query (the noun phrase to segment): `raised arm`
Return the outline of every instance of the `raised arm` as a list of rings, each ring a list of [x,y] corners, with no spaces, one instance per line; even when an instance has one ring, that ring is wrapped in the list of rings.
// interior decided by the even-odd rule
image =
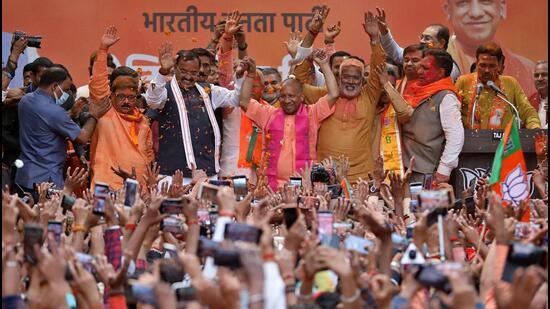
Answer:
[[[376,17],[377,19],[380,35],[381,44],[384,50],[388,55],[391,59],[397,63],[403,63],[403,53],[404,49],[396,43],[392,36],[387,24],[385,9],[377,7],[378,16]]]
[[[315,14],[311,23],[308,29],[308,32],[302,43],[302,47],[308,48],[312,46],[314,41],[316,37],[322,29],[322,27],[327,18],[330,11],[330,8],[323,4],[321,11],[316,13]]]
[[[242,89],[240,94],[239,103],[240,107],[245,111],[247,110],[251,97],[254,80],[256,77],[256,65],[254,59],[247,57],[245,57],[241,62],[237,68],[238,72],[246,70],[247,74],[242,86]]]
[[[329,64],[329,58],[325,52],[321,50],[316,50],[313,55],[315,61],[319,66],[325,77],[326,84],[328,91],[328,97],[327,97],[330,108],[334,105],[339,96],[339,88],[335,77]]]
[[[376,18],[373,13],[369,11],[368,13],[365,13],[365,17],[363,25],[365,32],[369,35],[370,39],[370,44],[372,53],[371,56],[370,67],[371,73],[377,67],[381,64],[385,64],[385,54],[380,44],[380,36]],[[369,74],[367,81],[363,89],[369,92],[373,98],[374,103],[378,101],[378,97],[382,87],[379,78],[378,74]]]
[[[165,87],[166,82],[168,81],[168,77],[171,73],[171,69],[175,66],[176,61],[173,52],[173,47],[171,42],[163,42],[159,49],[159,60],[161,68],[159,70],[157,75],[151,83],[146,92],[144,96],[149,107],[153,109],[158,109],[163,107],[167,99],[167,91]]]
[[[414,110],[406,101],[390,82],[389,83],[387,69],[385,64],[380,64],[378,67],[374,68],[374,74],[378,75],[379,80],[389,97],[391,101],[390,101],[396,113],[398,121],[401,124],[408,122],[412,115]]]
[[[96,59],[92,68],[92,77],[89,84],[90,98],[94,101],[98,102],[110,95],[110,91],[107,67],[107,63],[108,49],[113,45],[117,43],[120,39],[117,35],[117,30],[115,26],[109,26],[105,31],[101,39],[99,49],[97,52]]]
[[[3,71],[2,78],[2,91],[6,91],[9,84],[14,77],[17,66],[18,60],[20,55],[26,48],[28,43],[26,38],[22,37],[16,41],[12,39],[12,45],[10,54],[8,58],[8,61],[6,65],[2,70]],[[4,95],[2,100],[4,102]]]

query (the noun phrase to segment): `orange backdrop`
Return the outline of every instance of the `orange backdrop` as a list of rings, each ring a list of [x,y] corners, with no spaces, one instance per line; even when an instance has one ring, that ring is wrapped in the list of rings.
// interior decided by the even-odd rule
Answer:
[[[205,46],[212,36],[210,32],[199,25],[197,32],[153,32],[152,27],[146,28],[144,12],[151,17],[154,12],[183,13],[191,5],[195,5],[199,13],[216,13],[215,22],[221,19],[221,13],[237,9],[244,13],[274,13],[273,32],[248,32],[247,37],[249,44],[249,54],[256,58],[258,64],[279,67],[286,52],[282,43],[287,39],[290,29],[284,26],[283,13],[309,13],[319,2],[289,0],[269,1],[246,0],[232,1],[206,0],[200,1],[136,0],[47,0],[2,0],[2,32],[12,32],[17,29],[25,31],[30,34],[43,36],[42,48],[37,52],[41,56],[45,56],[68,67],[77,85],[85,84],[88,78],[88,61],[90,53],[95,49],[106,26],[112,24],[118,27],[121,41],[111,49],[121,64],[143,67],[145,71],[156,66],[157,48],[163,40],[171,40],[178,49]],[[348,0],[344,1],[328,0],[323,2],[331,7],[328,23],[342,22],[343,31],[336,41],[337,49],[343,49],[366,58],[370,55],[368,39],[361,26],[364,12],[374,10],[376,6],[384,7],[388,15],[388,21],[395,38],[403,46],[417,42],[419,34],[427,24],[436,22],[449,25],[442,7],[445,0],[418,0],[414,1],[392,0]],[[526,1],[512,0],[507,2],[507,17],[498,28],[497,39],[504,47],[533,60],[547,59],[548,27],[547,0],[532,0]],[[144,59],[143,55],[150,55],[150,61],[131,60],[136,57]],[[316,44],[322,44],[321,36]]]

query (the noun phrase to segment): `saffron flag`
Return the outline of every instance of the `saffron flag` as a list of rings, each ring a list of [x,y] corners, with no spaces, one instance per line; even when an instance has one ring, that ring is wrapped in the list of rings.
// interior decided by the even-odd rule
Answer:
[[[501,197],[505,207],[510,206],[515,208],[519,208],[522,201],[529,199],[529,188],[526,165],[523,153],[521,147],[519,133],[516,120],[513,117],[507,125],[502,139],[499,144],[496,151],[492,167],[492,172],[489,183],[495,193]],[[529,222],[530,218],[530,212],[528,208],[524,213],[521,222]]]

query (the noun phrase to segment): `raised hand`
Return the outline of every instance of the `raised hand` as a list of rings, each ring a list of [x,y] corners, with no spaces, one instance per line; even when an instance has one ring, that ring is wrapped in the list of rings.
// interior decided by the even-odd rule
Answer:
[[[376,188],[380,188],[381,183],[385,180],[389,172],[389,170],[384,170],[384,164],[383,157],[379,155],[376,159],[375,162],[375,166],[371,176],[369,172],[369,177],[371,177],[374,182]]]
[[[116,43],[121,39],[117,35],[117,29],[115,26],[111,25],[105,31],[101,39],[100,46],[100,48],[105,49],[107,49]]]
[[[330,11],[330,8],[325,5],[323,5],[320,12],[315,13],[315,14],[309,26],[308,31],[313,32],[311,33],[316,34],[320,32],[324,23],[325,23],[326,19],[327,18]]]
[[[387,72],[386,65],[385,63],[382,63],[375,68],[374,69],[374,75],[375,73],[378,77],[380,81],[380,84],[384,85],[385,84],[389,81],[389,77]]]
[[[314,50],[312,55],[313,57],[313,59],[319,66],[328,65],[329,58],[325,51],[324,51],[320,49],[315,49],[317,50]]]
[[[294,59],[296,55],[299,47],[302,41],[302,37],[300,32],[291,32],[288,41],[283,42],[283,43],[286,47],[289,54]]]
[[[238,31],[242,28],[242,25],[239,25],[240,17],[239,11],[235,10],[227,16],[225,24],[225,34],[228,36],[232,36]]]
[[[377,38],[379,34],[378,22],[377,19],[372,12],[368,11],[364,16],[364,21],[363,26],[365,33],[366,33],[372,38],[370,39]]]
[[[246,56],[247,57],[244,57],[242,61],[246,68],[247,72],[247,74],[251,75],[256,73],[256,63],[254,59],[250,57]]]
[[[377,7],[376,9],[378,14],[376,17],[377,22],[380,33],[384,35],[388,33],[388,27],[386,19],[386,14],[384,9],[383,8],[379,8]]]
[[[158,50],[159,52],[159,60],[161,68],[164,72],[162,73],[167,73],[163,75],[166,75],[175,65],[176,61],[173,50],[173,46],[171,42],[163,42]]]
[[[219,24],[216,24],[214,32],[214,38],[215,40],[219,40],[225,31],[225,25],[226,21],[224,20],[221,21],[217,23]]]
[[[123,169],[119,166],[118,165],[117,169],[111,167],[111,169],[117,176],[121,177],[124,182],[127,178],[134,179],[134,180],[137,178],[136,173],[135,167],[132,167],[131,173]]]
[[[325,43],[334,43],[334,39],[340,34],[341,30],[341,23],[339,20],[338,23],[334,25],[327,27],[324,33],[325,39]]]

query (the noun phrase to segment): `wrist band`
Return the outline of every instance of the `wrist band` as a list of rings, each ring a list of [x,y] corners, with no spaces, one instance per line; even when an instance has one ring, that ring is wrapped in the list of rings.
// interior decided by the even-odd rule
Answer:
[[[334,43],[334,41],[330,41],[324,40],[325,45],[332,44]]]
[[[129,231],[134,231],[136,229],[137,225],[138,224],[133,223],[129,223],[125,225],[125,229]]]
[[[299,289],[298,291],[297,289],[296,294],[297,298],[302,301],[309,301],[312,297],[312,293],[304,295],[301,294]]]
[[[308,28],[309,33],[310,33],[315,36],[319,34],[319,32],[315,32],[309,29]]]
[[[346,297],[342,295],[340,297],[340,301],[344,303],[352,303],[358,299],[361,293],[360,289],[356,289],[356,290],[352,296],[348,297]]]
[[[80,232],[85,232],[86,230],[84,226],[80,225],[74,225],[72,229],[73,233]]]
[[[273,261],[275,257],[274,253],[272,252],[267,252],[262,255],[262,259],[265,261]]]
[[[295,291],[295,289],[296,285],[294,284],[289,284],[285,286],[285,294],[294,293]]]
[[[452,235],[454,236],[450,236],[449,240],[452,242],[459,241],[459,237],[456,235]]]
[[[200,222],[196,219],[192,220],[187,220],[186,223],[188,226],[191,225],[198,225],[199,223]]]
[[[233,212],[227,211],[220,211],[219,214],[219,216],[226,217],[235,217],[235,214]]]

